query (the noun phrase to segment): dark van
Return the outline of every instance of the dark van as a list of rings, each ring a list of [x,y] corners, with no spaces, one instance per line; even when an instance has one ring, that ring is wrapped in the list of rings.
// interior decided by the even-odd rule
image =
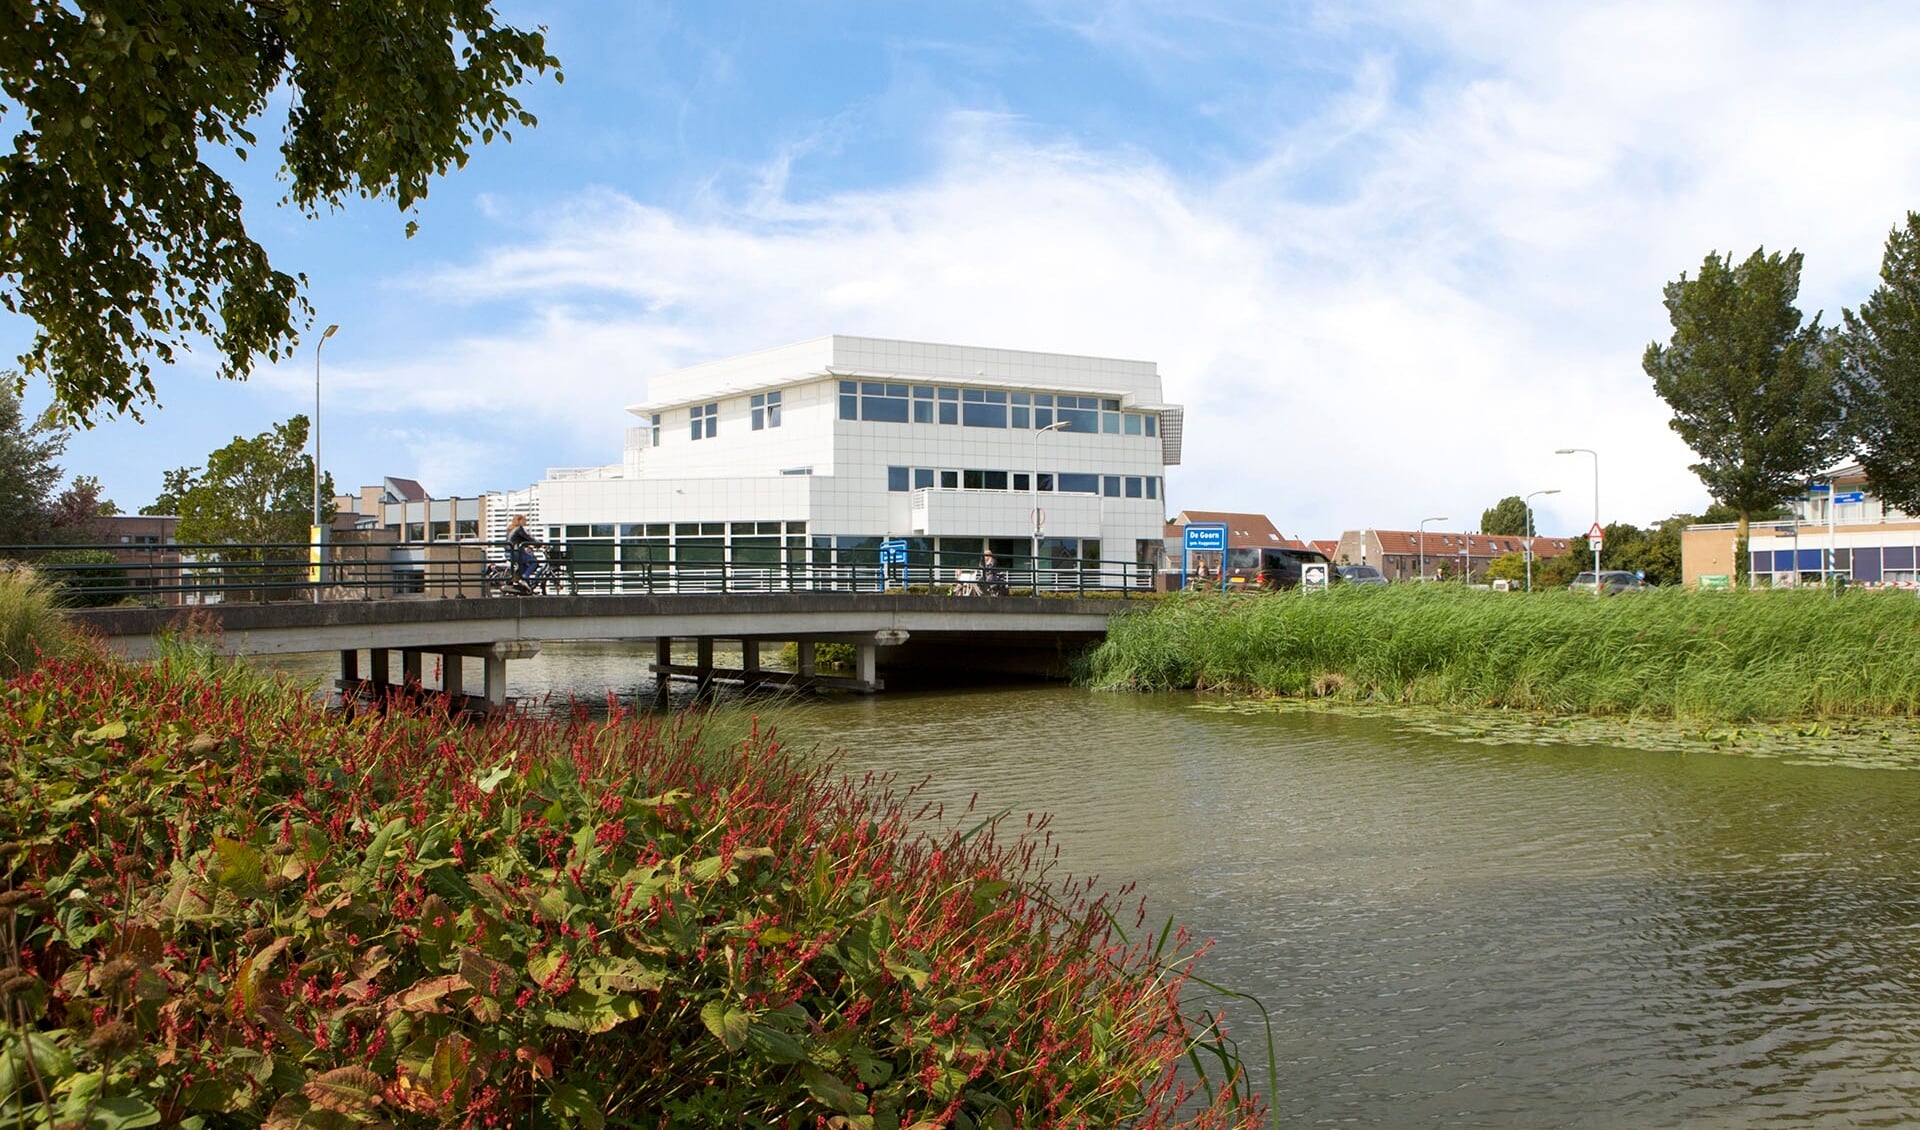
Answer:
[[[1300,584],[1303,566],[1310,563],[1325,566],[1329,584],[1338,578],[1327,556],[1315,550],[1274,547],[1238,547],[1229,549],[1226,555],[1224,585],[1228,590],[1245,589],[1281,590],[1294,588]]]

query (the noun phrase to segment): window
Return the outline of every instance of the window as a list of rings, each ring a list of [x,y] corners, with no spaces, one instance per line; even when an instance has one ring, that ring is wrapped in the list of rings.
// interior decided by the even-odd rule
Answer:
[[[913,423],[933,423],[935,418],[935,389],[931,386],[914,386],[912,390],[913,404]]]
[[[1008,425],[1007,394],[1003,392],[977,389],[967,389],[962,392],[962,425],[968,427],[994,428],[1005,429]]]
[[[754,394],[750,399],[751,430],[761,430],[780,427],[782,392],[771,392],[763,394]]]
[[[718,402],[693,407],[690,411],[691,431],[691,439],[698,440],[705,438],[712,438],[716,435]]]
[[[451,521],[437,521],[431,523],[431,540],[438,541],[451,540]]]
[[[1148,476],[1145,479],[1146,498],[1151,499],[1157,499],[1158,495],[1158,488],[1159,476]]]
[[[1156,423],[1157,417],[1150,415],[1143,416],[1145,432],[1146,437],[1156,437]]]
[[[912,484],[914,489],[932,488],[934,484],[935,473],[933,469],[927,468],[914,468],[912,474]]]
[[[889,466],[887,470],[888,488],[889,492],[904,492],[909,490],[910,469],[904,466]]]
[[[455,525],[455,537],[461,540],[470,540],[477,539],[479,535],[478,520],[456,520]]]
[[[944,425],[954,425],[959,423],[959,390],[952,388],[941,388],[937,390],[938,402],[938,423]]]
[[[1106,497],[1121,497],[1122,492],[1120,476],[1109,475],[1104,477],[1102,494]]]
[[[909,390],[907,385],[876,382],[860,382],[860,418],[864,421],[906,423],[910,419]]]
[[[953,470],[940,470],[939,475],[939,486],[944,489],[958,489],[960,485],[960,472]]]
[[[1066,493],[1098,494],[1100,485],[1098,475],[1087,473],[1062,473],[1057,476],[1059,492]],[[1044,490],[1046,476],[1042,476]]]
[[[1131,413],[1124,416],[1124,434],[1131,436],[1138,436],[1143,434],[1143,419],[1140,415]]]
[[[424,523],[406,523],[405,528],[405,540],[412,542],[425,540],[426,527]]]
[[[1143,498],[1143,486],[1141,477],[1135,476],[1128,476],[1125,481],[1125,498]]]
[[[839,418],[843,420],[858,420],[858,385],[856,381],[839,381]]]
[[[650,442],[653,447],[659,447],[661,443],[661,413],[652,413],[650,420]]]

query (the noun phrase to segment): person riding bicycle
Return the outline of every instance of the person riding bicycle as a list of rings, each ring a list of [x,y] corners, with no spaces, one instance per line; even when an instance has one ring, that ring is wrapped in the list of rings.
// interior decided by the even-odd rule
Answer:
[[[1005,575],[997,566],[995,557],[990,551],[982,559],[980,582],[980,590],[987,595],[1007,595],[1008,589]]]
[[[521,583],[530,586],[533,577],[539,566],[539,559],[532,547],[544,544],[526,529],[526,516],[517,514],[511,518],[507,539],[508,554],[516,576]]]

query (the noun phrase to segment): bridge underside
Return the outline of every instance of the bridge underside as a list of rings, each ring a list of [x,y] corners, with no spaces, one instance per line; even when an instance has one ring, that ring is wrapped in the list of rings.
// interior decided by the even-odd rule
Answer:
[[[1138,605],[1115,600],[996,598],[867,594],[807,593],[398,600],[89,610],[79,616],[131,659],[150,656],[157,636],[196,633],[225,654],[246,655],[338,652],[342,687],[423,687],[423,656],[434,655],[442,688],[461,694],[467,658],[483,664],[486,705],[505,703],[507,661],[536,655],[542,643],[566,640],[654,641],[656,702],[664,707],[670,680],[690,679],[703,689],[721,683],[818,687],[870,693],[884,688],[883,673],[902,682],[935,683],[985,677],[1065,677],[1074,656],[1103,638],[1109,616]],[[815,651],[823,642],[851,645],[855,661],[850,674],[817,670]],[[799,655],[794,671],[768,670],[760,660],[768,645],[796,642]],[[714,662],[715,641],[738,643],[740,666],[726,668]],[[394,677],[390,656],[401,655],[401,671]],[[675,641],[694,654],[675,659]]]

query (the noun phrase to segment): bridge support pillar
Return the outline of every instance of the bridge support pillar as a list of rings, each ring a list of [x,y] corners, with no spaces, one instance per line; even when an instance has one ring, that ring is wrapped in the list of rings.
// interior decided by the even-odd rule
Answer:
[[[812,678],[816,673],[816,657],[814,640],[803,639],[796,642],[797,658],[796,662],[797,672],[802,678]]]
[[[483,657],[485,690],[484,695],[489,709],[501,709],[506,705],[506,692],[507,686],[506,673],[507,661],[504,655],[495,654],[490,652]]]
[[[877,654],[878,646],[875,641],[868,639],[856,643],[856,678],[869,689],[875,686],[877,677]]]
[[[402,677],[404,685],[408,687],[417,687],[421,685],[421,675],[422,667],[420,651],[413,649],[404,649],[402,653]]]
[[[348,687],[358,683],[359,677],[359,653],[357,649],[343,649],[339,651],[340,665],[340,683],[341,687]]]
[[[759,640],[741,640],[742,660],[742,670],[745,675],[750,676],[757,674],[760,669],[760,663]]]
[[[391,682],[391,650],[384,648],[378,648],[369,650],[369,677],[377,694],[382,694]]]
[[[655,639],[655,678],[654,711],[663,713],[667,710],[670,702],[670,694],[672,655],[672,639],[668,637]]]
[[[442,690],[450,696],[461,696],[464,692],[463,656],[456,652],[448,652],[441,656],[442,669],[441,682]]]
[[[713,637],[701,636],[696,639],[696,696],[705,696],[712,691],[714,667],[713,660]]]

